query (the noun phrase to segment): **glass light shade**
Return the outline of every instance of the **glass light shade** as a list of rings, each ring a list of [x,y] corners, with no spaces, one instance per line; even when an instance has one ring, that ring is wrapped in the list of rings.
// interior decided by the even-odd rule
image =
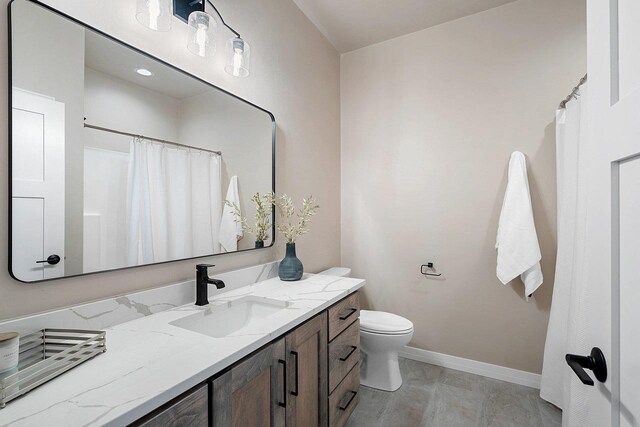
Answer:
[[[225,71],[229,74],[236,77],[248,77],[250,73],[250,60],[251,52],[249,44],[239,37],[235,37],[228,40],[225,47],[226,55],[226,60]]]
[[[171,25],[173,14],[173,0],[137,0],[136,18],[139,23],[152,30],[165,32],[171,30]]]
[[[196,55],[203,57],[210,57],[215,55],[216,51],[216,43],[215,36],[217,28],[217,24],[214,18],[205,12],[199,11],[195,11],[190,14],[188,19],[189,31],[187,47],[189,51]]]

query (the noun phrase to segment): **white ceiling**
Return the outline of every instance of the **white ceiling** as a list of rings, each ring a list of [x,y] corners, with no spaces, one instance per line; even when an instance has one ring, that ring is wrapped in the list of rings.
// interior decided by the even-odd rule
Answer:
[[[94,70],[107,74],[179,100],[214,90],[213,88],[176,70],[135,51],[121,44],[106,38],[89,30],[85,30],[85,65]],[[146,68],[155,74],[150,77],[142,77],[134,71],[139,68]]]
[[[509,3],[516,0],[293,0],[304,13],[341,53],[346,52],[420,30]]]

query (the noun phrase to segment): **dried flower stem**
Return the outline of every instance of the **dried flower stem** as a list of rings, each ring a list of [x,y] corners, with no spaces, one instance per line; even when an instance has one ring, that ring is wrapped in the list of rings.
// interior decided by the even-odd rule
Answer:
[[[303,199],[302,207],[297,213],[291,197],[284,195],[276,198],[274,194],[273,202],[278,209],[280,216],[283,221],[277,225],[278,231],[287,239],[287,243],[294,243],[299,236],[305,234],[309,231],[309,225],[319,206],[313,196]],[[298,223],[291,224],[295,214]]]
[[[275,197],[273,193],[267,193],[261,196],[260,193],[256,193],[250,200],[256,205],[255,222],[254,228],[250,226],[246,217],[242,216],[240,208],[236,203],[225,200],[225,204],[233,208],[234,210],[235,222],[241,224],[244,232],[254,234],[256,241],[266,241],[270,237],[268,233],[272,226],[271,215]]]

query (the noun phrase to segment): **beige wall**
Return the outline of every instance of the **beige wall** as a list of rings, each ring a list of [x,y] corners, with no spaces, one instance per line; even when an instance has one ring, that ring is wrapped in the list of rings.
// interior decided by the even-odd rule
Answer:
[[[554,110],[586,71],[585,0],[521,0],[511,4],[342,55],[341,76],[342,152],[342,265],[352,266],[354,275],[368,279],[365,295],[368,306],[404,315],[416,324],[411,346],[536,373],[540,372],[553,283],[556,235]],[[535,218],[542,250],[545,281],[532,303],[525,303],[520,280],[504,287],[495,276],[495,234],[506,182],[508,158],[515,149],[527,154]],[[420,265],[432,260],[445,277],[441,280],[427,279],[419,274]]]
[[[128,0],[49,0],[45,2],[64,11],[271,111],[277,119],[277,186],[279,192],[285,192],[298,199],[309,194],[316,196],[322,205],[309,234],[300,239],[298,252],[307,270],[311,271],[338,264],[340,249],[340,145],[339,54],[290,0],[246,0],[218,5],[227,21],[240,30],[252,47],[252,75],[247,79],[236,79],[224,73],[223,44],[230,35],[220,30],[218,54],[213,60],[203,60],[189,53],[185,47],[186,26],[176,21],[172,33],[157,33],[140,26],[135,20],[135,2]],[[180,262],[36,284],[23,284],[11,279],[5,266],[0,273],[0,320],[192,278],[196,261]],[[212,261],[218,271],[260,263],[281,258],[283,241],[279,239],[276,248],[241,254],[224,255],[199,261]],[[0,243],[0,260],[7,260],[7,180],[3,176],[0,180]],[[7,119],[6,102],[0,102],[0,165],[7,171]],[[6,31],[0,31],[0,81],[6,81],[7,68]],[[6,27],[6,7],[0,9],[0,22]],[[6,85],[1,85],[0,97],[6,100]]]

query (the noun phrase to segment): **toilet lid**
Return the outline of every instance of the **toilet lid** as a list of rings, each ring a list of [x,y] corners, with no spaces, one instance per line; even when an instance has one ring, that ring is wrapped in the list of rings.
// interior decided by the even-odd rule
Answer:
[[[406,318],[390,313],[378,311],[360,310],[360,326],[361,330],[378,333],[397,334],[407,332],[413,329],[413,323]]]

